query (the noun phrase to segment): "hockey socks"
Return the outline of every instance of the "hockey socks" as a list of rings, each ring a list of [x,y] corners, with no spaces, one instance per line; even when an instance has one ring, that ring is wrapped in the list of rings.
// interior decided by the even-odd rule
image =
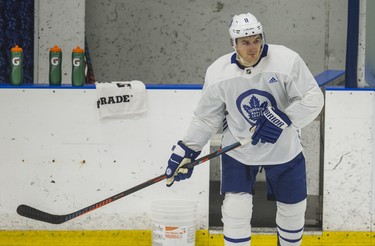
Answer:
[[[252,214],[252,195],[248,193],[226,193],[225,196],[222,207],[222,219],[224,226],[223,230],[224,234],[224,240],[225,246],[249,246],[251,238],[251,227],[250,222]]]
[[[298,203],[294,204],[288,204],[277,202],[277,212],[276,219],[278,239],[278,245],[283,246],[297,246],[301,245],[304,228],[305,215],[306,205],[306,198],[304,200]]]

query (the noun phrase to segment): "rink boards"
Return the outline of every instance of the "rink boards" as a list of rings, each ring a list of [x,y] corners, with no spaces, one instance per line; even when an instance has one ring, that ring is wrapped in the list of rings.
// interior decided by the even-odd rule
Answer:
[[[170,188],[166,187],[165,182],[160,182],[75,219],[57,226],[20,217],[16,212],[17,205],[25,204],[53,214],[64,214],[74,212],[156,177],[164,173],[171,152],[171,148],[183,135],[188,125],[201,91],[196,89],[156,90],[151,89],[147,91],[147,114],[137,118],[122,118],[100,119],[96,105],[97,97],[95,87],[78,89],[69,87],[61,89],[42,88],[0,89],[0,110],[3,116],[0,125],[2,132],[0,141],[1,157],[1,168],[0,181],[1,192],[0,201],[1,210],[0,217],[0,230],[39,230],[43,229],[60,230],[81,230],[150,229],[150,205],[153,200],[168,199],[190,199],[198,203],[198,229],[208,229],[208,173],[209,161],[197,167],[191,180],[179,183]],[[208,154],[205,148],[202,154]]]
[[[149,245],[151,235],[149,212],[151,201],[158,199],[193,199],[198,202],[197,245],[221,245],[223,235],[210,232],[208,226],[209,166],[204,164],[195,169],[193,177],[189,181],[179,183],[171,189],[166,188],[164,182],[159,183],[61,225],[52,225],[21,217],[16,212],[16,206],[24,203],[52,213],[60,214],[72,212],[136,185],[163,173],[170,153],[170,148],[185,132],[194,108],[200,96],[199,88],[147,89],[147,115],[136,119],[99,119],[96,103],[96,91],[92,88],[71,89],[35,88],[0,88],[0,108],[3,115],[0,125],[3,132],[0,139],[1,158],[0,164],[2,170],[0,180],[1,193],[0,236],[3,245],[15,244],[19,240],[34,245],[49,243],[78,242],[83,245],[102,240],[121,245],[128,244]],[[304,245],[329,245],[334,242],[350,243],[360,245],[371,245],[373,236],[374,212],[374,130],[374,90],[349,90],[328,88],[325,92],[326,100],[324,112],[324,134],[323,199],[322,232],[305,233]],[[273,245],[275,238],[274,234],[267,235],[254,233],[253,242],[260,239],[263,245]]]

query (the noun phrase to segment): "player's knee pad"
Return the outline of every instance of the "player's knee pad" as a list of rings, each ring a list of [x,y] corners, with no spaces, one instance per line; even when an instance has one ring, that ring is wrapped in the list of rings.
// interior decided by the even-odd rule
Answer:
[[[224,233],[225,245],[238,245],[236,246],[245,245],[249,245],[251,234],[251,227],[250,223],[252,215],[252,195],[248,193],[226,193],[225,196],[222,207],[222,221],[224,225],[223,231]]]
[[[288,204],[277,202],[277,210],[276,221],[278,234],[279,244],[281,246],[293,246],[300,245],[301,243],[304,227],[305,220],[306,202],[306,198],[302,201],[294,204]]]
[[[248,193],[226,193],[225,196],[222,207],[223,223],[230,225],[243,224],[250,220],[252,215],[252,195]]]

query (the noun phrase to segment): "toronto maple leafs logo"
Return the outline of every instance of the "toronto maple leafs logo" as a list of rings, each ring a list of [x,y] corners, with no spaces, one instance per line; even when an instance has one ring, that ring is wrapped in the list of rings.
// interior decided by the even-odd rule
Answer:
[[[243,93],[238,97],[236,102],[237,108],[243,117],[249,122],[252,127],[263,114],[263,111],[269,106],[276,106],[276,102],[273,96],[269,93],[265,91],[255,90],[257,89],[252,89]]]
[[[250,99],[249,103],[243,105],[243,108],[247,114],[250,120],[256,120],[262,116],[263,115],[263,111],[267,108],[268,104],[268,101],[265,101],[261,103],[260,102],[255,96],[252,96]]]

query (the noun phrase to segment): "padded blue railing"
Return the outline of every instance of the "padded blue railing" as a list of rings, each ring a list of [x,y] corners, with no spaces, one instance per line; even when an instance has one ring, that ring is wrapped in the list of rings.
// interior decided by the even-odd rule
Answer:
[[[82,87],[75,87],[70,85],[54,86],[50,86],[47,84],[26,84],[19,86],[13,86],[9,84],[0,84],[0,88],[28,89],[49,89],[53,88],[60,89],[95,89],[95,84],[87,84]],[[344,78],[345,74],[345,70],[327,70],[315,76],[315,78],[320,87],[323,87],[328,85],[332,85],[331,83]],[[157,90],[165,89],[169,90],[173,89],[178,90],[193,90],[202,89],[203,84],[147,84],[146,87],[148,89],[159,89]]]

